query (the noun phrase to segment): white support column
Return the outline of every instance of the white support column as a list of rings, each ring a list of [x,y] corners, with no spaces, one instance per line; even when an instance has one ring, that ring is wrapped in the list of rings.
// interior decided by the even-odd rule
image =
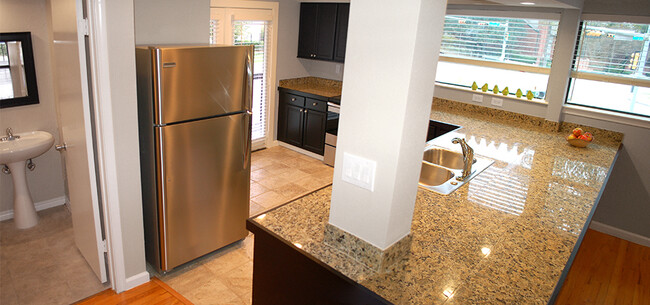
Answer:
[[[556,39],[551,70],[547,86],[547,93],[546,100],[548,104],[546,119],[550,121],[559,122],[560,117],[567,92],[570,76],[576,40],[581,14],[580,10],[569,9],[563,10],[558,27],[558,33]]]
[[[410,230],[433,93],[434,84],[446,8],[446,0],[414,0],[410,1],[388,0],[356,0],[351,2],[341,114],[330,216],[330,223],[368,242],[381,249],[385,249],[408,234]],[[374,178],[374,191],[367,190],[342,180],[346,153],[377,162]]]

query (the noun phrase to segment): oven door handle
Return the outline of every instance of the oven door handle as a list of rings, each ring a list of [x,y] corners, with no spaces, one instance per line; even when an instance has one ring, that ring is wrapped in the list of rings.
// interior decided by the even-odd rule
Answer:
[[[328,102],[327,104],[328,106],[327,111],[330,112],[336,113],[340,114],[340,105],[334,104],[336,103]]]

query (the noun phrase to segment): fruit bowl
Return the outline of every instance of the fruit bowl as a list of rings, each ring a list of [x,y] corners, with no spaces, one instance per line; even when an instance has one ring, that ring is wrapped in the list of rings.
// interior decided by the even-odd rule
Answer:
[[[588,141],[581,139],[577,139],[567,139],[570,145],[577,147],[583,148],[589,145],[590,141]]]
[[[583,148],[587,146],[593,140],[593,136],[591,133],[582,131],[582,128],[575,128],[566,138],[570,145],[577,147]]]

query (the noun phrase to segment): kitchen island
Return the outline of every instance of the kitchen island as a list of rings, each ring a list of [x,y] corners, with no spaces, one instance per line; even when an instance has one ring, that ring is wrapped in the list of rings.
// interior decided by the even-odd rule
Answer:
[[[431,119],[462,126],[462,128],[432,140],[430,144],[458,151],[460,147],[450,142],[453,137],[464,137],[477,155],[493,159],[494,164],[450,195],[442,195],[419,188],[409,237],[400,242],[401,255],[378,264],[367,258],[376,250],[328,224],[331,187],[324,188],[249,220],[247,226],[256,235],[254,260],[253,304],[268,304],[273,290],[295,277],[296,295],[277,296],[288,291],[275,290],[276,299],[300,304],[313,303],[476,304],[547,304],[557,292],[582,239],[615,160],[622,138],[622,134],[589,128],[596,138],[587,148],[571,147],[564,138],[575,126],[550,122],[528,116],[434,98]],[[329,292],[323,278],[339,279],[341,286]],[[304,299],[310,292],[323,292],[319,299]],[[289,269],[307,262],[311,266]],[[275,247],[285,247],[279,252],[270,251]]]

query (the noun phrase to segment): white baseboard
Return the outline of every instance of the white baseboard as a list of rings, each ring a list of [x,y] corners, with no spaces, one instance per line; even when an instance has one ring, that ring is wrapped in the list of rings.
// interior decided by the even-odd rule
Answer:
[[[294,151],[313,158],[322,161],[324,157],[322,156],[292,145],[282,142],[278,141],[278,145],[283,147]]]
[[[125,287],[125,291],[138,286],[146,283],[150,281],[150,274],[146,271],[140,273],[130,277],[126,279]]]
[[[608,225],[596,221],[592,221],[589,226],[591,229],[610,235],[638,244],[643,246],[650,247],[650,238],[634,233],[627,231]]]
[[[64,196],[60,196],[62,197],[58,197],[51,199],[34,203],[36,211],[39,211],[58,206],[63,205],[66,203],[66,197]],[[0,221],[11,219],[14,217],[14,213],[13,209],[9,210],[0,212]]]

